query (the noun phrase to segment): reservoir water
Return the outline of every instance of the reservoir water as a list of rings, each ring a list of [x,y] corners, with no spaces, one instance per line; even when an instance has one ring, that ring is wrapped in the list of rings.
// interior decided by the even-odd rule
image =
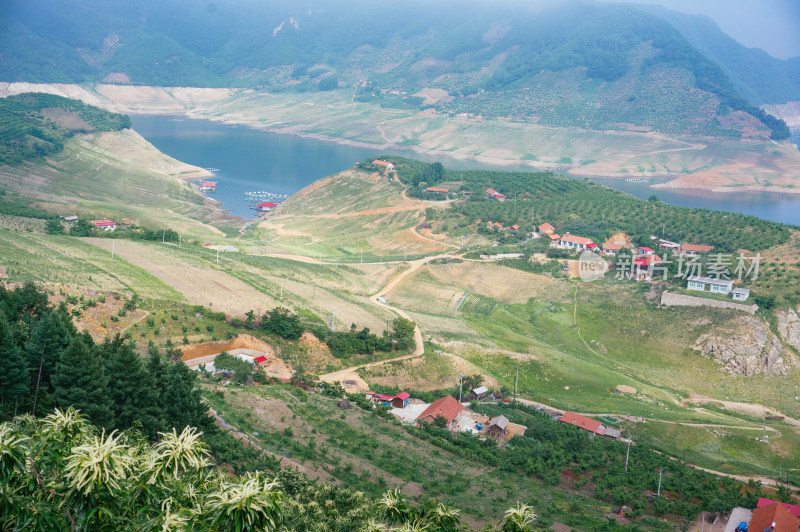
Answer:
[[[408,150],[390,150],[356,147],[290,135],[265,132],[242,126],[234,126],[206,120],[167,116],[132,115],[133,128],[161,151],[181,161],[205,168],[213,168],[219,185],[211,196],[222,202],[222,208],[247,219],[254,217],[244,192],[259,191],[291,195],[316,180],[351,167],[356,162],[385,153],[433,162],[438,161],[450,169],[531,170],[525,167],[499,167],[441,156],[424,155]],[[662,201],[676,205],[733,211],[800,226],[800,195],[750,192],[734,193],[716,193],[708,191],[656,189],[650,188],[651,182],[628,182],[618,179],[594,179],[608,186],[645,199],[655,193]]]

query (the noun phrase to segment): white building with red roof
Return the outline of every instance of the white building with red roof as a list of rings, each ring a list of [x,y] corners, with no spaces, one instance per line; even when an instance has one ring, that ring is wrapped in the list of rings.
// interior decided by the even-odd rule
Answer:
[[[581,251],[590,250],[597,248],[597,246],[591,239],[574,235],[567,233],[559,239],[559,248]]]
[[[89,221],[89,224],[106,231],[114,231],[117,226],[116,222],[106,219],[102,219],[100,220],[93,220]]]

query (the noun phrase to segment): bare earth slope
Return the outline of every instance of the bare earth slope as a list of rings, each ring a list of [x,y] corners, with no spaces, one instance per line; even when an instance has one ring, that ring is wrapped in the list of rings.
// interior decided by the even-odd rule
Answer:
[[[488,120],[469,115],[450,117],[427,111],[384,109],[372,104],[354,102],[349,91],[274,94],[247,89],[219,89],[101,85],[88,89],[72,85],[15,83],[0,83],[0,96],[30,91],[48,92],[68,96],[118,112],[177,114],[241,124],[261,129],[359,145],[376,147],[403,146],[425,153],[435,153],[492,164],[526,165],[535,168],[558,168],[579,176],[636,177],[672,177],[679,178],[664,186],[711,189],[717,191],[766,190],[797,193],[800,189],[800,152],[788,142],[777,143],[760,139],[680,138],[636,131],[597,131],[541,126],[531,123],[506,120]]]

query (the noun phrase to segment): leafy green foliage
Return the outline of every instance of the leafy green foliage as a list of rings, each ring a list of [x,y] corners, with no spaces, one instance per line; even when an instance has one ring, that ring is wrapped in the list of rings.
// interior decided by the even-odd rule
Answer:
[[[293,340],[299,339],[305,329],[298,316],[286,308],[278,307],[269,311],[262,317],[261,324],[261,328],[266,332],[270,334],[274,334],[283,338]]]
[[[114,131],[130,127],[131,123],[128,116],[113,113],[66,98],[49,94],[33,93],[26,93],[0,99],[0,164],[18,164],[24,160],[48,155],[60,152],[63,148],[65,140],[77,132]],[[45,115],[44,111],[53,109],[69,114],[72,119],[68,125],[62,125]]]
[[[506,226],[525,223],[533,217],[535,226],[545,222],[552,224],[560,235],[567,232],[591,238],[598,244],[613,234],[621,231],[645,241],[652,235],[675,241],[714,245],[716,252],[735,252],[740,249],[755,251],[763,250],[788,241],[790,234],[789,227],[779,223],[760,219],[752,215],[674,206],[661,202],[643,200],[596,183],[565,178],[550,172],[527,173],[474,170],[470,171],[446,172],[444,180],[463,180],[463,188],[474,193],[471,199],[462,205],[453,205],[448,210],[430,211],[437,219],[452,220],[451,226],[457,225],[459,220],[483,220],[477,230],[488,220],[502,222]],[[516,201],[487,201],[483,191],[490,186]]]

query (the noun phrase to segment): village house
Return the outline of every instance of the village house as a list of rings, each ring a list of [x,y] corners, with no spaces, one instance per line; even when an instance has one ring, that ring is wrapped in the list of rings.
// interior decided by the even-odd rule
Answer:
[[[501,202],[505,201],[506,197],[505,195],[499,192],[498,192],[491,188],[487,188],[485,191],[486,195],[487,193],[487,198],[491,200],[494,199]]]
[[[781,502],[761,497],[757,501],[756,507],[759,508],[777,503],[783,506],[793,515],[800,517],[800,506]]]
[[[449,193],[449,189],[445,188],[433,187],[429,187],[425,190],[429,195],[432,194],[442,199],[447,199]]]
[[[393,171],[395,167],[394,166],[391,162],[380,160],[373,160],[372,164],[383,167],[388,171]]]
[[[262,368],[267,366],[271,363],[270,362],[266,355],[261,355],[254,358],[253,361],[255,364]]]
[[[591,239],[574,235],[567,233],[559,239],[559,248],[581,251],[598,248],[597,246]]]
[[[430,404],[417,418],[417,422],[427,422],[432,423],[438,417],[444,418],[447,422],[447,429],[454,430],[457,426],[463,406],[456,399],[448,395]]]
[[[615,429],[610,429],[600,422],[572,412],[566,411],[559,419],[559,421],[573,425],[588,431],[593,434],[603,435],[614,439],[619,438],[621,434],[619,430]]]
[[[497,439],[502,439],[505,437],[507,428],[509,421],[506,417],[501,415],[491,420],[488,425],[487,432],[487,436]]]
[[[762,506],[758,506],[754,511],[747,529],[753,532],[771,531],[778,532],[797,532],[800,527],[800,519],[789,510],[788,505],[784,505],[778,502],[770,501],[772,503]]]
[[[654,255],[656,251],[648,247],[641,246],[637,248],[638,254],[639,256]]]
[[[76,215],[71,215],[69,216],[62,216],[62,218],[65,222],[70,223],[74,223],[78,221],[79,217]]]
[[[487,224],[487,229],[502,230],[507,230],[502,222],[496,222],[488,221]]]
[[[544,223],[540,225],[539,225],[537,229],[540,234],[552,234],[555,232],[555,228],[550,224],[548,223]]]
[[[555,248],[559,247],[561,236],[555,233],[548,233],[546,234],[551,241],[550,246]]]
[[[674,253],[678,253],[680,251],[681,245],[677,243],[669,241],[662,239],[658,239],[658,247],[663,248],[670,250]]]
[[[609,242],[603,244],[601,250],[601,254],[605,256],[616,256],[618,252],[626,246],[624,244],[614,243],[607,243]]]
[[[733,281],[703,276],[688,276],[687,289],[690,290],[708,292],[716,294],[728,295],[733,289]]]
[[[695,256],[701,253],[708,253],[714,249],[714,246],[706,245],[690,244],[684,243],[680,245],[680,254],[686,256]]]
[[[110,220],[106,219],[102,219],[100,220],[93,220],[89,221],[89,224],[106,231],[114,231],[118,225],[116,223]]]

